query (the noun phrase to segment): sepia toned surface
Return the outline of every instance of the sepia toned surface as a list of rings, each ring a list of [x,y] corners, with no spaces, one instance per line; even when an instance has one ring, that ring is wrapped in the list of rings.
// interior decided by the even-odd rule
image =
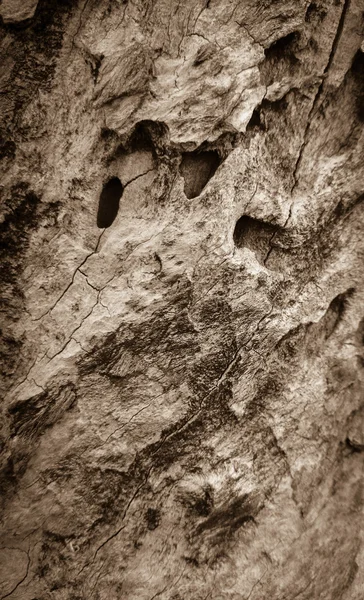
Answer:
[[[294,600],[362,600],[364,585],[363,481],[364,455],[364,191],[363,187],[364,105],[364,0],[276,0],[151,0],[64,2],[2,0],[0,88],[2,359],[0,597],[27,600]]]

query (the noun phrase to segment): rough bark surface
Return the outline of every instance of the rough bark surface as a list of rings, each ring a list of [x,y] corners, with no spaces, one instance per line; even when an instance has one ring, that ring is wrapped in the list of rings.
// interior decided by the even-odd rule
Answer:
[[[363,0],[81,0],[2,0],[0,75],[2,236],[1,262],[3,390],[1,434],[1,519],[0,598],[32,600],[362,600],[364,587],[363,487],[364,413],[363,141],[364,105]]]

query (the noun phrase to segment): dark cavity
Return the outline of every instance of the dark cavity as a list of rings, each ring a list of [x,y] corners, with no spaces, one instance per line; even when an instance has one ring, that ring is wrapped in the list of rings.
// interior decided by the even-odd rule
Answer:
[[[100,197],[97,216],[97,226],[102,229],[110,227],[116,218],[119,208],[120,199],[123,192],[123,187],[121,182],[118,177],[114,177],[104,184]]]
[[[207,183],[212,178],[220,164],[220,158],[218,152],[214,150],[208,150],[210,151],[194,152],[186,152],[182,154],[182,159],[180,165],[180,172],[185,181],[184,190],[186,196],[190,199],[194,198],[200,195]]]
[[[255,252],[257,259],[263,262],[270,247],[270,243],[272,238],[279,228],[272,224],[261,221],[245,215],[243,215],[237,222],[234,230],[233,237],[235,245],[239,248],[246,247]]]

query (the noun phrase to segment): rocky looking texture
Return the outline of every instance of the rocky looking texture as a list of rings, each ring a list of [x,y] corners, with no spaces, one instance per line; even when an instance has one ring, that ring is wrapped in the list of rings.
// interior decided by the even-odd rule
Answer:
[[[35,600],[363,600],[364,586],[363,476],[364,470],[364,159],[364,0],[81,0],[1,0],[1,241],[3,398],[1,428],[1,519],[0,598]]]

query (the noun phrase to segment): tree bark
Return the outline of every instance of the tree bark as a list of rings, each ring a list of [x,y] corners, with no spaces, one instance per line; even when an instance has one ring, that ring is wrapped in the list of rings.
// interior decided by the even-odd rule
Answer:
[[[364,586],[363,493],[364,407],[363,149],[364,97],[364,0],[164,0],[1,1],[1,57],[0,74],[2,238],[2,377],[1,482],[0,599],[49,600],[362,600]]]

